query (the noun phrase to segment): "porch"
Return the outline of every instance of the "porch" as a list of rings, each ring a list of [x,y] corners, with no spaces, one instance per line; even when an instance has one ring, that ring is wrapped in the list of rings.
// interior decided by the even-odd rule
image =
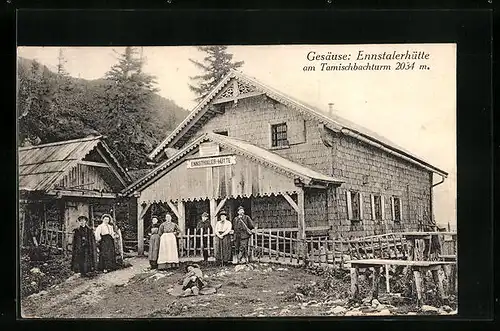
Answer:
[[[166,212],[170,213],[178,224],[184,237],[195,228],[203,212],[209,212],[212,229],[215,225],[218,213],[223,209],[227,212],[231,221],[236,214],[236,208],[240,205],[244,206],[246,212],[260,229],[281,229],[294,228],[295,238],[304,239],[308,231],[321,230],[326,235],[329,228],[327,194],[328,190],[332,187],[341,185],[342,181],[320,173],[284,158],[272,152],[241,140],[215,134],[208,133],[201,136],[143,178],[129,187],[124,193],[135,197],[139,206],[137,221],[137,250],[141,256],[144,252],[144,239],[153,214],[163,216]]]

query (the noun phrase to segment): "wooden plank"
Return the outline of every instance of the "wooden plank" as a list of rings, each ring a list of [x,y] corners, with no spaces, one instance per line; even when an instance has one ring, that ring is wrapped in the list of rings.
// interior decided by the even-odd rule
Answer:
[[[179,214],[178,218],[179,226],[181,233],[184,234],[185,228],[185,205],[184,201],[180,200],[179,200],[177,204],[177,209]]]
[[[288,202],[297,213],[299,213],[299,208],[297,204],[287,193],[281,193],[282,195]]]
[[[147,204],[141,207],[138,207],[137,229],[138,249],[138,255],[141,256],[144,254],[144,216],[151,205],[151,204],[147,203]],[[138,206],[142,206],[139,204],[139,200],[137,197],[137,202]]]
[[[186,240],[186,249],[187,257],[191,256],[190,255],[190,251],[191,247],[190,243],[191,239],[190,229],[188,227],[187,231]]]
[[[111,170],[116,177],[117,177],[124,187],[127,187],[127,183],[125,181],[122,177],[112,165],[112,164],[100,149],[98,146],[96,149],[100,155],[108,165],[110,165],[109,169],[111,169]]]
[[[346,195],[347,207],[348,220],[352,220],[353,218],[352,204],[350,191],[346,191]]]
[[[298,221],[299,235],[299,239],[303,239],[306,237],[305,230],[305,196],[304,191],[301,187],[297,193],[297,197],[298,203],[297,202],[298,212]]]
[[[380,274],[380,267],[378,266],[373,268],[372,287],[372,299],[378,299],[379,288]]]
[[[176,206],[169,200],[166,201],[166,202],[169,207],[178,219],[180,218],[180,215],[178,210]]]
[[[415,284],[417,295],[417,305],[420,306],[421,306],[423,302],[422,303],[423,295],[422,296],[423,289],[423,281],[422,276],[419,270],[413,270]]]
[[[78,161],[79,166],[80,165],[84,165],[94,167],[106,168],[110,168],[110,166],[109,165],[105,163],[89,161],[81,160],[82,161]]]
[[[227,200],[226,196],[224,199],[220,201],[220,202],[216,207],[215,211],[215,215],[217,215],[220,211],[226,202]]]
[[[362,259],[358,260],[350,260],[345,262],[354,265],[363,266],[367,267],[372,266],[379,266],[387,264],[390,265],[411,266],[420,267],[427,267],[447,265],[455,265],[456,263],[452,261],[429,261],[407,260],[399,260],[377,259]]]
[[[385,277],[386,289],[386,293],[388,294],[390,293],[390,289],[389,274],[389,265],[386,265],[384,266],[385,270]]]
[[[213,171],[212,167],[207,167],[206,170],[206,181],[205,186],[207,189],[207,195],[209,198],[213,198],[214,196],[214,190],[213,175]]]
[[[197,245],[198,247],[197,243],[199,235],[196,230],[197,229],[193,230],[193,240],[194,238],[193,247],[193,255],[196,256],[197,254],[197,248],[198,250]],[[201,240],[201,237],[200,238]]]
[[[209,200],[210,216],[210,220],[212,228],[213,229],[215,229],[215,227],[217,219],[217,212],[216,214],[217,205],[216,200],[212,198],[212,199]]]
[[[350,270],[351,286],[351,297],[353,300],[357,300],[359,295],[358,276],[358,269],[354,267],[353,266]]]

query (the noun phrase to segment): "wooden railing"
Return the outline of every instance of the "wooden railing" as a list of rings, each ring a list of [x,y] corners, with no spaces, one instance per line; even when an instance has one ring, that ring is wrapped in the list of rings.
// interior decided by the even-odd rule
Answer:
[[[332,239],[327,236],[309,236],[304,239],[298,239],[298,230],[294,228],[276,228],[274,229],[256,229],[249,242],[249,253],[253,261],[268,262],[278,262],[288,264],[324,264],[339,268],[346,267],[345,261],[363,259],[382,259],[405,260],[409,258],[409,242],[404,233],[393,233],[348,239]],[[179,258],[192,258],[201,257],[204,249],[208,250],[211,257],[215,256],[214,247],[214,233],[199,230],[187,229],[185,233],[178,238]],[[451,235],[440,252],[448,257],[456,253],[456,235]],[[149,242],[145,241],[145,249],[147,250]]]
[[[214,233],[209,230],[205,231],[202,229],[187,229],[185,234],[180,236],[178,240],[179,257],[192,257],[201,256],[204,249],[208,250],[210,256],[214,256]]]
[[[62,252],[66,252],[69,248],[67,244],[67,237],[72,234],[63,230],[55,229],[45,228],[41,230],[39,240],[39,245]]]

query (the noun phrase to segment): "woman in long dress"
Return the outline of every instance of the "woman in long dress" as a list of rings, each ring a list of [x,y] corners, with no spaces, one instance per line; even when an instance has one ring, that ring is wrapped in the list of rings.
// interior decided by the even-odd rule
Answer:
[[[74,231],[72,246],[72,268],[74,272],[79,272],[82,276],[86,276],[95,270],[97,258],[97,252],[96,243],[93,230],[87,225],[88,219],[86,216],[79,216],[78,218],[79,226]]]
[[[110,270],[114,270],[116,266],[115,240],[116,234],[113,227],[110,223],[112,217],[108,214],[103,214],[101,218],[102,223],[96,228],[95,232],[95,236],[99,251],[99,256],[98,269],[106,273]]]
[[[153,216],[152,221],[151,231],[149,243],[149,252],[148,257],[150,264],[151,269],[156,269],[158,265],[157,263],[159,251],[160,241],[159,229],[158,224],[158,218],[155,216]]]
[[[117,224],[116,220],[112,219],[109,224],[113,226],[114,236],[115,256],[116,268],[123,267],[124,260],[123,251],[123,245],[122,234],[120,229]]]
[[[160,236],[160,244],[157,263],[158,263],[158,270],[164,270],[169,269],[174,267],[178,267],[179,262],[177,244],[177,236],[180,232],[178,225],[172,221],[171,215],[167,213],[165,217],[165,221],[160,225],[158,232]]]
[[[217,261],[229,263],[232,262],[231,242],[230,237],[230,233],[232,229],[232,224],[227,218],[226,212],[224,210],[219,213],[219,220],[216,222],[214,231],[215,235],[215,243],[214,247],[215,251],[215,257]]]

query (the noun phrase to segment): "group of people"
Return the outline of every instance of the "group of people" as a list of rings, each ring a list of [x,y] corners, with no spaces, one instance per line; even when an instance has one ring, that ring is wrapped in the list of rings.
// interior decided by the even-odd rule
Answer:
[[[123,246],[121,232],[113,218],[108,214],[103,214],[101,218],[101,222],[95,230],[90,227],[86,216],[78,216],[78,227],[74,230],[72,246],[72,268],[74,272],[78,272],[83,276],[87,276],[91,274],[95,271],[101,271],[105,273],[116,269],[122,265],[123,261]]]
[[[227,214],[223,209],[217,216],[218,219],[213,230],[209,218],[209,213],[203,212],[201,221],[197,225],[196,229],[203,229],[205,233],[214,233],[214,249],[216,262],[225,263],[232,263],[233,257],[232,250],[231,233],[234,234],[234,240],[237,256],[237,263],[244,263],[248,262],[248,243],[255,227],[251,218],[245,214],[245,209],[241,206],[237,209],[238,215],[234,218],[232,224],[227,218]],[[177,267],[179,262],[177,239],[180,233],[180,230],[177,224],[173,222],[170,214],[166,214],[164,222],[158,225],[158,216],[152,216],[152,222],[149,246],[149,257],[150,265],[152,269],[164,270]],[[202,238],[204,248],[203,253],[204,262],[208,260],[209,255],[208,235]]]

